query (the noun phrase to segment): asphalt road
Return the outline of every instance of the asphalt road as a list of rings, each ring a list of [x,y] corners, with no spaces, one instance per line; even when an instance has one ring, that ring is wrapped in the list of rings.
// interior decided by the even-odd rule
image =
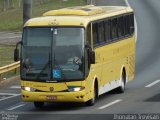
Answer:
[[[0,119],[4,118],[2,117],[18,118],[18,120],[41,120],[45,119],[60,120],[67,120],[71,119],[84,120],[89,120],[106,119],[104,120],[118,119],[118,114],[123,114],[124,116],[129,115],[135,115],[130,117],[137,119],[139,119],[146,116],[144,114],[148,115],[151,113],[159,113],[159,115],[155,115],[155,119],[160,119],[160,68],[160,39],[159,41],[160,33],[159,35],[160,27],[159,29],[160,23],[160,0],[129,0],[129,2],[134,9],[136,17],[138,29],[138,33],[136,61],[136,76],[134,81],[128,83],[126,90],[124,94],[116,94],[113,92],[108,93],[100,97],[95,106],[87,107],[83,104],[67,103],[60,103],[46,104],[43,109],[35,109],[32,103],[23,103],[20,98],[19,93],[20,95],[20,90],[18,86],[19,85],[15,85],[4,89],[0,89],[0,108],[1,114]],[[96,4],[98,5],[102,4],[103,5],[107,4],[108,5],[116,5],[115,2],[116,0],[109,1],[105,0],[98,0]],[[118,5],[124,5],[124,1],[118,0]],[[138,116],[137,114],[142,114]]]
[[[0,45],[14,45],[19,41],[21,40],[21,33],[19,32],[0,32]]]

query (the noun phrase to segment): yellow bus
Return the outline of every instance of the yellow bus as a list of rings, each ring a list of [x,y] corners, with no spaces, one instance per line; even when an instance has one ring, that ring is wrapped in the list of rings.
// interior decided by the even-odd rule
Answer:
[[[22,100],[28,102],[33,102],[36,108],[43,107],[45,102],[79,102],[86,103],[86,105],[93,105],[98,97],[103,94],[117,88],[117,92],[124,93],[126,83],[134,78],[135,66],[135,46],[136,40],[134,30],[134,13],[131,7],[115,6],[97,6],[89,5],[87,6],[82,6],[65,8],[57,10],[52,10],[45,13],[40,17],[31,19],[24,25],[22,41],[17,43],[17,47],[15,50],[15,61],[20,60],[21,90],[22,96]],[[21,56],[19,57],[18,45],[21,44]]]

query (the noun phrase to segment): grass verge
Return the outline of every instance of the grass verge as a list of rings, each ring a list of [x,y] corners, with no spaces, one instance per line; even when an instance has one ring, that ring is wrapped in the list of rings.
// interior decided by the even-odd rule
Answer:
[[[17,5],[17,8],[15,3],[15,7],[2,12],[1,10],[0,15],[0,31],[21,31],[22,27],[22,13],[23,15],[22,11],[23,11],[22,7],[18,7]],[[32,16],[35,17],[41,16],[44,12],[51,10],[56,9],[67,7],[74,6],[84,5],[86,4],[86,0],[64,0],[66,1],[62,0],[49,0],[49,1],[43,4],[37,4],[39,5],[33,4],[32,9],[33,7],[32,12],[33,10]],[[33,0],[34,3],[35,0]]]
[[[15,47],[13,46],[1,46],[0,44],[0,67],[6,65],[10,64],[14,62],[13,59],[13,55],[15,54],[13,54]]]

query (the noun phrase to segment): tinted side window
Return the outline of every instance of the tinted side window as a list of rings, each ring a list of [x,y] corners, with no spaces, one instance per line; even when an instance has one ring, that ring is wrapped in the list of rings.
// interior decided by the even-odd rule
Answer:
[[[104,22],[102,21],[98,23],[98,39],[99,43],[105,42],[104,41]]]
[[[115,18],[109,18],[111,19],[104,20],[100,22],[93,23],[93,35],[94,45],[98,45],[98,44],[106,42],[107,43],[116,41],[121,40],[124,38],[129,36],[133,34],[134,32],[134,15],[132,12],[131,14],[116,16],[113,17]]]
[[[125,35],[129,35],[130,33],[130,28],[129,15],[125,15],[127,16],[124,16],[124,20],[125,24],[124,22],[125,26]]]
[[[117,18],[113,19],[112,20],[112,27],[111,32],[112,40],[118,38],[118,34],[117,23]]]
[[[124,21],[123,17],[124,16],[118,18],[118,35],[120,38],[124,36]]]
[[[134,14],[131,14],[130,17],[130,34],[132,35],[134,32]]]
[[[104,23],[105,28],[104,26],[105,30],[105,40],[106,42],[110,42],[111,40],[111,20],[106,20]]]
[[[98,25],[99,24],[95,23],[93,25],[93,41],[94,45],[98,44]]]
[[[91,46],[91,24],[89,24],[87,28],[87,38],[86,36],[87,40],[87,44]]]

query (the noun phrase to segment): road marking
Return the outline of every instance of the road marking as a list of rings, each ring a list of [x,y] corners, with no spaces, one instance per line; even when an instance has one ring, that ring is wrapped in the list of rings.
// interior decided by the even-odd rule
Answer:
[[[110,103],[105,105],[98,108],[100,110],[111,106],[122,101],[122,99],[117,99],[119,100],[116,100]]]
[[[137,22],[135,15],[134,14],[135,27],[135,31],[136,41],[137,43],[138,33],[138,28],[137,25],[138,27]],[[130,2],[129,4],[128,0],[125,0],[126,5],[130,7],[131,7]]]
[[[0,95],[8,95],[15,96],[20,94],[10,93],[0,93]]]
[[[24,103],[21,103],[17,104],[7,109],[7,110],[12,111],[10,110],[14,110],[21,107],[27,105]]]
[[[9,88],[16,89],[20,89],[22,87],[20,86],[12,86]]]
[[[157,80],[153,82],[146,86],[144,87],[151,87],[155,85],[160,82],[160,80]]]
[[[129,0],[125,0],[125,2],[127,6],[131,6],[129,2],[127,1]]]
[[[21,36],[12,36],[10,37],[0,37],[2,39],[12,39],[17,38],[21,38]]]
[[[16,38],[21,38],[21,36],[14,36],[10,37],[7,38],[11,39]]]
[[[2,101],[15,97],[20,96],[20,94],[7,93],[0,93],[0,95],[4,95],[5,96],[6,95],[10,97],[4,97],[0,99],[0,101]]]

